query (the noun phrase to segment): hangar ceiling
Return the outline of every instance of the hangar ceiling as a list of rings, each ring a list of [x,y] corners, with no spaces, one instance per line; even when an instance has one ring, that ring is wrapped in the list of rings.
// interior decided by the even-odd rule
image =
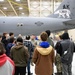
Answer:
[[[35,17],[44,17],[49,15],[54,12],[54,10],[58,7],[62,0],[0,0],[0,16],[19,16],[26,17],[24,16]]]

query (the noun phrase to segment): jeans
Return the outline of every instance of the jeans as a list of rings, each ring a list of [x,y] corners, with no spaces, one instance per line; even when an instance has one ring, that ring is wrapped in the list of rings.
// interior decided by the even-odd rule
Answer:
[[[27,64],[27,68],[28,74],[32,73],[30,71],[30,65],[31,59],[29,59]]]

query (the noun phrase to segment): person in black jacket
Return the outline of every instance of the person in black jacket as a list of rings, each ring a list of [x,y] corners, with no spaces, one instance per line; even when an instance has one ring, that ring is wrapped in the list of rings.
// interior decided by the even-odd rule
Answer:
[[[69,35],[66,31],[65,33],[62,34],[62,41],[59,43],[59,47],[58,48],[59,48],[59,53],[61,55],[61,61],[62,61],[62,75],[72,75],[71,69],[72,70],[72,59],[73,59],[73,53],[74,53],[74,42],[70,40]],[[69,49],[71,54],[68,55],[68,57],[70,56],[70,59],[68,61],[64,61],[68,59],[66,57],[63,59],[63,57],[65,54],[68,54],[67,52],[68,52],[68,49],[70,45],[70,49]],[[71,55],[71,56],[70,55]]]
[[[7,56],[11,57],[10,56],[10,51],[13,45],[14,46],[15,45],[15,41],[14,37],[11,37],[10,39],[10,43],[8,43],[7,47],[7,51],[6,52]]]
[[[6,48],[8,44],[8,33],[4,32],[6,33],[3,33],[2,40],[2,42],[6,51],[7,51],[7,48]],[[7,55],[7,54],[6,53],[6,55]]]

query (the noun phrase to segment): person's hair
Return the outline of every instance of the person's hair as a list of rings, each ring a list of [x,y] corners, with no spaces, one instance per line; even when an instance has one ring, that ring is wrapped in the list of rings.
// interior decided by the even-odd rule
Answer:
[[[45,32],[47,33],[48,37],[50,36],[51,32],[50,30],[46,30]]]
[[[12,37],[10,39],[10,43],[13,43],[15,39],[16,38]]]
[[[40,36],[41,40],[43,41],[47,41],[48,36],[46,32],[42,32]]]
[[[3,45],[0,41],[0,55],[3,55],[5,52],[5,50]]]
[[[3,35],[4,36],[8,33],[6,32],[4,32]]]
[[[9,35],[10,36],[14,35],[14,33],[12,32],[10,32]]]
[[[18,37],[16,41],[16,42],[20,42],[23,43],[23,41],[22,37]]]
[[[62,34],[62,38],[63,40],[67,39],[71,39],[69,37],[69,34],[66,32]]]
[[[26,37],[26,40],[30,40],[30,36],[28,34]]]
[[[62,35],[59,35],[59,38],[62,39]]]
[[[2,38],[2,35],[0,35],[0,38]]]

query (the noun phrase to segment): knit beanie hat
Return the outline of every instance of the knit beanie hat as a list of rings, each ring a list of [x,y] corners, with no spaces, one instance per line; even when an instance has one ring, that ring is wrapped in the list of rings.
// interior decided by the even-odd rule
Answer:
[[[18,37],[17,40],[17,42],[19,42],[23,43],[23,39],[20,37]]]

